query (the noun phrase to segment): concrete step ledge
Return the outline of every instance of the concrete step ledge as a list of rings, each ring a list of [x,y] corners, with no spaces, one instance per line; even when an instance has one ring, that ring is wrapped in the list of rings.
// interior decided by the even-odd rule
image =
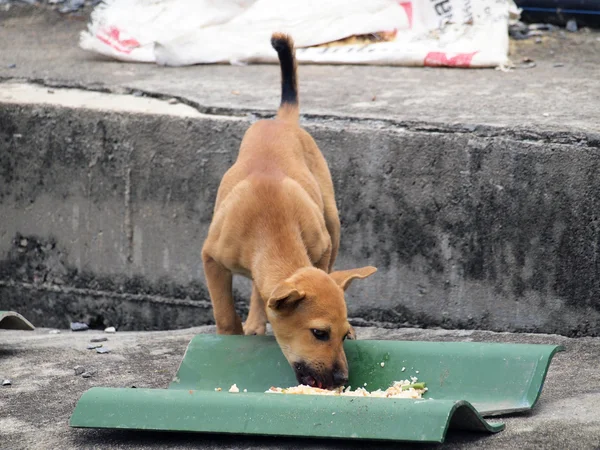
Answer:
[[[600,163],[600,136],[595,132],[564,130],[549,132],[537,128],[412,122],[352,117],[311,115],[303,117],[303,124],[315,138],[331,167],[342,224],[342,243],[337,269],[372,264],[379,268],[377,275],[353,286],[348,294],[349,315],[371,323],[404,324],[598,336],[600,332],[600,289],[597,256],[600,239],[600,183],[597,176]],[[218,111],[136,95],[104,93],[11,82],[0,84],[0,299],[0,309],[16,309],[34,320],[47,320],[53,326],[66,326],[70,320],[109,320],[123,329],[159,329],[209,323],[211,315],[201,269],[200,250],[211,218],[214,199],[220,178],[236,157],[239,142],[248,126],[265,112],[222,109]],[[249,293],[249,283],[243,280],[235,283],[241,312]],[[157,303],[152,298],[172,299]]]

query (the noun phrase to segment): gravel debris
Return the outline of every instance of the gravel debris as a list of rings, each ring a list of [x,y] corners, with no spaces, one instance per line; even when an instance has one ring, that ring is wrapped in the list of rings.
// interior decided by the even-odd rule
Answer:
[[[84,371],[81,375],[84,378],[89,378],[95,375],[96,375],[97,371],[95,368],[88,368],[88,369]]]
[[[59,8],[59,12],[64,14],[65,13],[75,12],[76,11],[82,8],[85,4],[85,0],[67,0],[63,6]]]

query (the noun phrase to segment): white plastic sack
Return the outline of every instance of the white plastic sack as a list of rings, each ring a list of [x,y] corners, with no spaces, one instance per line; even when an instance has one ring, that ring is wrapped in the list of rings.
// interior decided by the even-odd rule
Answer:
[[[279,0],[108,0],[94,11],[87,31],[82,33],[80,44],[82,48],[124,61],[155,62],[159,64],[177,66],[207,63],[277,62],[277,55],[270,45],[270,36],[275,30],[291,34],[298,48],[297,57],[300,62],[349,64],[428,65],[470,67],[490,67],[507,64],[509,15],[519,13],[512,0]],[[390,41],[314,47],[350,37],[383,32],[392,37]]]

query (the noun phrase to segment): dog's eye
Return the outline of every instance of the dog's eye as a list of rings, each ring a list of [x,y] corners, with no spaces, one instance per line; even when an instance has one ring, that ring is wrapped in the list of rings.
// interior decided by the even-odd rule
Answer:
[[[316,339],[321,341],[325,341],[329,340],[329,334],[327,331],[316,329],[312,329],[311,331]]]

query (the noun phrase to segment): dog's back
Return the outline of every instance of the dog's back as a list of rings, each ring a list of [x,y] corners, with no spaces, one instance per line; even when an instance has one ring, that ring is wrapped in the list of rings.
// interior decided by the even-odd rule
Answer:
[[[253,124],[244,135],[236,162],[225,175],[217,199],[216,209],[238,182],[250,176],[255,184],[262,179],[270,183],[276,179],[290,178],[300,185],[322,211],[323,205],[319,175],[329,176],[326,162],[311,136],[299,126],[299,107],[297,83],[297,66],[292,39],[286,35],[277,33],[272,36],[271,43],[279,55],[281,71],[281,102],[276,118],[272,120],[261,120]]]
[[[243,138],[237,160],[223,177],[216,199],[214,216],[211,230],[219,230],[213,233],[209,231],[209,240],[215,246],[222,247],[236,247],[234,236],[247,236],[245,247],[253,240],[250,236],[280,234],[291,240],[289,229],[303,229],[307,236],[299,237],[313,242],[304,242],[311,254],[312,243],[316,246],[314,253],[320,252],[323,246],[331,246],[333,253],[330,266],[335,258],[339,241],[339,223],[330,174],[325,160],[312,137],[299,126],[299,101],[297,79],[297,66],[292,39],[286,35],[275,33],[270,42],[279,55],[281,74],[281,102],[275,119],[257,121],[247,131]],[[249,276],[250,268],[241,269],[239,260],[236,271]],[[227,254],[237,253],[233,248],[228,248]],[[320,239],[310,239],[314,235],[320,235]],[[322,242],[325,236],[330,244]]]

